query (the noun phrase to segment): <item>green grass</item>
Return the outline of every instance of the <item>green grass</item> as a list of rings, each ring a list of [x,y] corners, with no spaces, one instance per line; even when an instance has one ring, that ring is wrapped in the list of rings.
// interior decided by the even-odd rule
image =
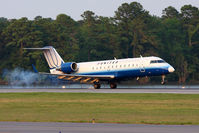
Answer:
[[[112,94],[90,93],[0,93],[0,121],[21,121],[44,122],[91,122],[92,118],[98,123],[123,123],[146,124],[199,124],[199,94]]]

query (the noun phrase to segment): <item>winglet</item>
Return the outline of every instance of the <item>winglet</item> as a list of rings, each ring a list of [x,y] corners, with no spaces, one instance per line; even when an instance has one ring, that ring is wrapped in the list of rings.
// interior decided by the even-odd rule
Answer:
[[[32,64],[33,69],[35,73],[38,73],[38,71],[34,65]]]

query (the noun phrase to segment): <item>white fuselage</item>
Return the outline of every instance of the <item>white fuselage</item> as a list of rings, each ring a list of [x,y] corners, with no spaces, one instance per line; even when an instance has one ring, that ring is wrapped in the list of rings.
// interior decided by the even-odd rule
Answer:
[[[87,62],[77,63],[78,67],[78,71],[74,73],[76,74],[83,75],[113,75],[117,78],[127,78],[145,76],[164,75],[174,71],[174,68],[170,65],[161,59],[161,58],[151,56],[153,57],[147,57],[133,58],[121,59],[109,60],[99,61]]]

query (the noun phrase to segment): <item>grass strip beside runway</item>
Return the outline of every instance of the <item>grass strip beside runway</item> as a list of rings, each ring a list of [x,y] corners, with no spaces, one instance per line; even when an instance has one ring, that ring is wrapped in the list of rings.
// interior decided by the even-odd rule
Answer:
[[[131,94],[120,94],[86,93],[0,93],[0,121],[15,121],[48,122],[91,122],[93,118],[98,123],[123,123],[146,124],[199,124],[199,94]]]

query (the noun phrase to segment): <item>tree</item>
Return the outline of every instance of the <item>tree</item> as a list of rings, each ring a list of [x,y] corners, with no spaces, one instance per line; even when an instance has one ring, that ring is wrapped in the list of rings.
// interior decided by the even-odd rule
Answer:
[[[57,17],[55,23],[54,21],[54,25],[57,27],[56,40],[58,41],[54,42],[57,47],[57,48],[61,48],[61,50],[59,52],[64,56],[62,57],[68,61],[72,61],[77,60],[78,52],[79,51],[78,40],[76,36],[78,33],[77,24],[71,17],[64,14],[59,14]]]
[[[131,22],[131,26],[130,26],[133,32],[132,31],[133,37],[133,39],[131,43],[133,50],[133,57],[137,57],[141,55],[145,55],[148,51],[147,52],[148,47],[151,47],[156,48],[156,41],[155,41],[153,36],[148,34],[146,31],[147,31],[147,26],[143,21],[138,18],[139,19],[135,19]]]
[[[166,19],[169,18],[178,18],[179,19],[180,18],[180,14],[179,13],[174,7],[170,6],[164,9],[162,15],[163,13],[162,18]]]
[[[155,41],[151,41],[154,39],[152,39],[153,37],[148,34],[147,31],[147,25],[149,18],[150,20],[150,14],[149,16],[148,11],[145,11],[140,3],[134,2],[130,3],[131,4],[126,3],[122,4],[115,13],[115,18],[118,25],[120,37],[122,38],[121,43],[122,47],[126,49],[127,50],[123,53],[127,53],[126,57],[128,57],[130,56],[130,52],[128,52],[132,49],[133,52],[131,52],[133,57],[140,56],[138,55],[142,54],[146,52],[142,52],[146,47],[155,46]]]
[[[181,9],[181,17],[182,15],[184,25],[187,31],[188,41],[188,46],[190,46],[190,47],[194,44],[199,44],[198,36],[193,39],[196,33],[199,33],[198,31],[199,29],[199,10],[198,8],[191,5],[184,5]]]
[[[87,56],[87,60],[95,60],[96,54],[97,53],[96,48],[97,43],[96,40],[96,33],[97,16],[95,16],[95,14],[91,11],[85,11],[81,16],[83,17],[83,21],[81,26],[80,29],[81,38],[80,39],[80,49],[81,49],[84,51],[80,54],[86,54]]]
[[[76,27],[76,23],[71,17],[64,14],[59,14],[56,18],[56,23],[59,24],[59,27],[64,27],[65,29],[64,28],[65,32],[73,34],[71,33],[74,33],[74,31]]]
[[[114,22],[114,20],[113,18],[103,17],[101,16],[97,18],[96,31],[98,34],[96,36],[97,47],[96,48],[97,51],[96,58],[98,57],[100,59],[113,59],[113,57],[120,58],[122,57],[122,51],[120,50],[121,48],[119,44],[120,39],[119,38],[116,33],[117,32],[117,28]]]
[[[9,66],[13,67],[18,65],[19,66],[23,66],[23,59],[22,61],[23,55],[23,47],[26,46],[30,46],[32,43],[31,38],[33,37],[30,35],[32,31],[31,26],[31,22],[26,18],[22,18],[18,20],[17,20],[12,23],[3,31],[2,36],[4,37],[5,43],[6,41],[5,47],[7,50],[7,54],[10,55],[15,54],[15,56],[11,56],[13,57],[9,59]],[[17,62],[15,61],[18,60]],[[17,53],[17,57],[16,55]]]
[[[188,23],[188,21],[192,20],[193,23],[194,21],[196,22],[198,21],[195,21],[195,20],[199,18],[199,12],[198,8],[191,5],[183,5],[185,6],[181,7],[181,11],[182,19],[183,17],[184,21],[187,21],[184,23]]]
[[[168,78],[170,78],[174,80],[178,80],[180,83],[185,81],[188,75],[187,71],[188,67],[186,64],[187,62],[187,58],[185,53],[186,45],[185,39],[184,39],[186,34],[183,28],[183,24],[182,24],[181,20],[180,20],[176,18],[167,18],[169,19],[164,19],[162,22],[161,30],[159,31],[158,35],[160,39],[160,44],[159,53],[160,57],[161,57],[170,63],[175,69],[176,67],[176,71],[174,74],[170,75],[168,75]],[[184,66],[185,64],[184,68],[181,68],[182,63]],[[183,61],[179,60],[183,57]],[[183,73],[184,73],[184,75],[180,75]],[[175,75],[176,74],[178,75]]]
[[[0,18],[0,60],[1,64],[0,67],[1,65],[0,69],[0,73],[2,76],[2,69],[5,63],[4,57],[8,56],[6,54],[5,48],[5,46],[4,42],[5,44],[4,37],[3,38],[2,33],[4,30],[9,24],[8,20],[5,18]]]
[[[176,58],[176,67],[177,71],[176,71],[178,75],[179,78],[178,81],[181,85],[182,82],[184,84],[186,81],[189,73],[188,68],[188,64],[183,55],[179,54],[178,55]]]

